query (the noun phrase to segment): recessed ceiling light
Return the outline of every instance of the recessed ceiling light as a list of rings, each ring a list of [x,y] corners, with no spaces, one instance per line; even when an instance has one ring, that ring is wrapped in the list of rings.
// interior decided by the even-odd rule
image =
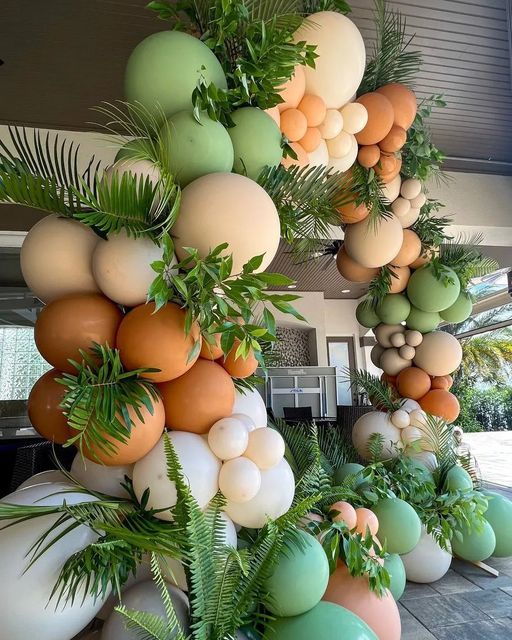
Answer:
[[[297,285],[293,284],[292,285],[288,285],[287,288],[290,289],[296,289]]]
[[[345,289],[340,292],[342,293],[350,293],[350,289]]]

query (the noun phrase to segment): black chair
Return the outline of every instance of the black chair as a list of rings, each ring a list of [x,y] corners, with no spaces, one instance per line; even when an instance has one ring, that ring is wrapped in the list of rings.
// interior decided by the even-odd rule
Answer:
[[[312,414],[312,410],[310,406],[304,407],[283,407],[283,409],[285,420],[310,422],[313,418]]]
[[[50,442],[44,441],[17,447],[15,460],[9,490],[13,491],[23,482],[32,476],[43,471],[51,470],[57,468],[54,457],[58,459],[61,465],[69,471],[72,461],[77,453],[74,447],[65,448],[59,445],[54,445]]]

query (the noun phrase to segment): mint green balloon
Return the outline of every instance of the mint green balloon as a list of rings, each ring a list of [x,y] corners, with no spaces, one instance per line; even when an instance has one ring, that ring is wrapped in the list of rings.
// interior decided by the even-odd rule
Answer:
[[[356,484],[355,485],[356,487],[364,482],[364,478],[361,472],[366,468],[362,465],[357,463],[345,463],[336,469],[334,473],[334,480],[337,485],[342,484],[343,482],[348,476],[355,475]]]
[[[266,606],[273,615],[288,617],[300,615],[313,608],[320,601],[326,590],[329,578],[329,567],[327,557],[321,545],[315,537],[303,531],[299,531],[298,535],[302,538],[300,546],[294,540],[279,556],[272,575],[266,582],[264,590],[267,594]]]
[[[489,498],[488,508],[484,516],[491,526],[494,532],[496,540],[496,545],[493,556],[498,557],[508,557],[512,556],[512,502],[503,496],[495,492],[487,491],[483,493]]]
[[[281,161],[283,151],[281,145],[281,133],[277,124],[265,111],[254,107],[243,107],[230,114],[235,126],[228,129],[234,148],[234,162],[233,171],[256,180],[266,166],[275,168]]]
[[[490,557],[494,553],[496,545],[496,538],[491,524],[485,519],[482,530],[478,530],[474,528],[470,531],[466,527],[462,527],[459,531],[462,536],[462,540],[455,534],[451,540],[453,554],[461,558],[470,562],[475,562],[482,561]]]
[[[181,111],[170,118],[161,130],[160,136],[165,147],[166,155],[166,160],[169,164],[169,170],[175,177],[182,188],[199,177],[212,173],[231,171],[234,157],[231,139],[226,129],[218,122],[211,119],[205,114],[201,114],[199,123],[194,117],[192,111]]]
[[[414,458],[404,458],[404,462],[418,475],[426,482],[434,484],[434,480],[433,476],[431,472],[421,461]]]
[[[381,320],[377,314],[374,308],[369,301],[363,300],[356,308],[356,318],[359,323],[364,327],[369,328],[373,328],[380,324]]]
[[[468,319],[472,313],[473,303],[469,295],[465,292],[461,292],[455,302],[448,308],[440,312],[440,316],[446,321],[452,323],[459,323]]]
[[[162,111],[165,116],[169,117],[180,111],[192,109],[192,94],[201,77],[207,84],[214,83],[218,88],[227,89],[227,84],[225,75],[220,63],[210,49],[197,38],[179,31],[162,31],[151,35],[138,44],[129,57],[125,73],[125,96],[128,101],[134,103],[139,102],[155,116],[159,117]]]
[[[401,558],[398,554],[390,554],[384,561],[384,566],[390,576],[391,583],[389,589],[395,600],[398,601],[403,594],[406,584],[406,577],[405,568]]]
[[[473,489],[473,482],[468,472],[460,466],[453,466],[447,471],[445,482],[445,491],[454,492],[459,490],[464,491]]]
[[[383,323],[391,325],[396,325],[406,320],[410,312],[411,308],[410,302],[405,295],[399,294],[387,294],[377,306],[376,311],[377,315]]]
[[[353,613],[345,608],[333,603],[322,601],[309,611],[299,616],[278,618],[270,622],[265,632],[263,640],[334,640],[338,638],[345,640],[379,640],[375,634],[366,623]],[[306,581],[310,576],[303,576]]]
[[[396,498],[387,498],[378,502],[372,509],[379,521],[379,528],[377,534],[380,541],[386,545],[386,549],[390,553],[404,554],[410,552],[419,542],[421,535],[421,522],[416,512],[412,506],[403,500]]]
[[[411,305],[411,309],[406,321],[406,326],[410,329],[416,330],[422,333],[428,333],[436,329],[441,322],[441,318],[439,312],[425,312]]]
[[[413,306],[423,311],[430,312],[439,312],[448,308],[456,302],[460,292],[460,282],[455,272],[450,267],[444,267],[440,279],[436,278],[434,268],[430,262],[412,273],[407,286],[407,293],[409,300]]]

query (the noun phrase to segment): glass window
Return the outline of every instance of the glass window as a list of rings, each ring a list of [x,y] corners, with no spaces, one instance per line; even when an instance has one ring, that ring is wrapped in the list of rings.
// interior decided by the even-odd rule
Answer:
[[[41,356],[37,351],[34,340],[34,329],[30,327],[0,327],[0,400],[22,400],[27,399],[31,388],[39,377],[51,367]]]

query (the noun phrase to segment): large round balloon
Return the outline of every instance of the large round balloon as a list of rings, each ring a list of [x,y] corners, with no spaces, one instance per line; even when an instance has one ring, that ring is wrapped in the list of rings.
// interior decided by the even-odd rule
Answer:
[[[455,302],[449,307],[440,312],[440,316],[446,321],[450,323],[457,323],[462,322],[469,318],[472,312],[473,304],[471,297],[465,292],[461,292]]]
[[[402,397],[418,400],[424,396],[430,389],[431,379],[427,373],[417,367],[411,367],[401,371],[397,377],[397,389]]]
[[[421,522],[416,512],[412,506],[403,500],[396,498],[387,498],[380,501],[372,508],[379,521],[379,540],[386,544],[386,548],[389,553],[393,553],[404,554],[409,552],[415,547],[419,540],[421,535]]]
[[[66,392],[66,388],[54,379],[62,376],[60,371],[53,369],[42,375],[36,382],[29,395],[27,408],[29,420],[39,434],[43,437],[58,444],[63,444],[70,439],[70,432],[67,421],[60,406]]]
[[[414,271],[409,280],[407,288],[407,294],[412,305],[423,311],[430,312],[440,312],[452,306],[456,301],[460,292],[460,281],[454,271],[448,267],[444,267],[440,278],[438,278],[434,269],[430,263]]]
[[[102,607],[104,600],[86,594],[83,585],[79,587],[73,604],[61,600],[56,613],[57,599],[56,595],[49,601],[52,590],[67,559],[86,546],[96,541],[98,535],[82,524],[65,535],[28,568],[30,555],[37,541],[45,531],[52,529],[48,542],[65,530],[68,524],[55,526],[59,515],[48,515],[0,530],[0,559],[2,578],[0,582],[0,599],[2,614],[2,636],[11,640],[25,640],[29,637],[36,637],[40,640],[69,640],[82,630],[94,617]],[[65,502],[70,505],[94,501],[93,497],[74,492],[68,483],[47,483],[22,489],[2,498],[1,502],[22,505],[55,506]],[[3,527],[9,522],[2,522]]]
[[[90,228],[77,221],[51,214],[46,216],[33,226],[25,238],[20,253],[21,268],[25,282],[34,295],[46,303],[74,293],[93,293],[99,291],[92,272],[92,255],[99,238]]]
[[[232,142],[228,132],[220,122],[212,120],[204,112],[200,116],[200,123],[196,119],[191,110],[178,112],[170,118],[162,128],[160,135],[163,143],[169,170],[182,188],[194,180],[205,175],[218,172],[229,172],[233,167],[234,155]]]
[[[335,469],[334,478],[336,484],[340,484],[349,476],[355,476],[355,486],[358,486],[364,482],[364,479],[361,473],[364,469],[364,466],[358,463],[346,463]]]
[[[314,608],[299,616],[279,618],[270,622],[265,631],[264,640],[310,640],[314,638],[318,640],[331,640],[339,636],[341,629],[345,640],[378,640],[377,636],[363,620],[347,609],[330,602],[320,602]]]
[[[63,472],[59,470],[52,469],[38,473],[25,480],[17,487],[16,491],[37,485],[52,483],[60,483],[69,484],[69,480]]]
[[[343,277],[351,282],[369,282],[378,274],[379,270],[376,268],[370,268],[364,267],[350,257],[342,246],[338,252],[336,259],[336,263],[338,270]]]
[[[411,309],[406,321],[406,326],[411,329],[418,331],[422,333],[427,333],[435,330],[441,322],[441,315],[437,312],[425,312],[411,305]]]
[[[122,593],[121,604],[131,610],[149,613],[166,619],[166,609],[158,586],[153,580],[148,580],[137,583]],[[121,614],[114,610],[106,620],[102,632],[101,640],[136,640],[140,635],[134,631],[128,631],[126,627],[127,619]],[[167,589],[180,628],[184,635],[189,635],[189,606],[188,599],[184,593],[175,586],[167,585]],[[178,634],[178,630],[165,637],[171,640]]]
[[[370,590],[367,576],[355,577],[351,576],[345,564],[340,562],[331,576],[323,600],[343,606],[361,618],[373,631],[379,640],[400,640],[401,634],[401,625],[399,611],[394,599],[388,590],[381,598],[374,592]]]
[[[159,386],[165,408],[166,424],[169,428],[181,431],[186,431],[203,434],[207,432],[214,423],[223,418],[230,416],[233,411],[235,388],[230,375],[218,364],[200,357],[191,369],[181,376]]]
[[[452,538],[452,547],[454,555],[470,562],[477,562],[482,561],[490,557],[494,553],[496,546],[496,537],[493,529],[490,523],[485,519],[481,529],[473,528],[470,530],[466,527],[461,527]]]
[[[233,408],[233,414],[242,414],[250,417],[254,423],[256,428],[267,427],[267,412],[265,403],[261,395],[257,389],[245,390],[235,390],[235,400]]]
[[[122,594],[123,594],[134,585],[140,582],[151,580],[153,576],[150,565],[150,555],[145,555],[137,566],[134,573],[130,573],[126,581],[122,586]],[[120,603],[117,591],[116,589],[109,597],[100,611],[95,618],[105,621]]]
[[[425,335],[423,341],[416,349],[414,361],[415,365],[421,368],[432,376],[442,376],[450,374],[458,368],[462,359],[462,348],[459,341],[452,335],[446,332],[440,331],[435,331]]]
[[[180,111],[192,108],[192,94],[201,78],[208,84],[213,83],[220,89],[226,89],[227,85],[225,76],[219,61],[207,46],[197,38],[177,30],[173,31],[163,31],[150,35],[137,45],[128,61],[125,74],[125,96],[130,103],[140,103],[155,116],[159,117],[162,111],[165,116],[169,117]]]
[[[185,311],[175,304],[170,303],[156,312],[154,303],[148,303],[137,307],[128,313],[121,323],[117,336],[117,345],[120,351],[120,357],[125,367],[130,370],[142,368],[154,368],[160,371],[145,374],[145,377],[156,382],[162,382],[174,379],[184,374],[193,366],[199,355],[190,358],[191,352],[196,341],[201,339],[198,325],[194,323],[189,333],[185,334]]]
[[[339,13],[331,11],[324,11],[310,15],[296,32],[294,36],[294,42],[306,41],[308,44],[317,46],[315,52],[318,56],[314,68],[303,66],[306,79],[306,93],[322,97],[328,108],[338,109],[348,102],[355,93],[362,79],[365,67],[366,57],[364,42],[358,29],[352,21]]]
[[[423,527],[420,540],[413,550],[408,553],[401,556],[402,561],[405,568],[407,580],[417,583],[430,583],[439,580],[446,574],[450,567],[452,558],[452,554],[441,548],[432,536]]]
[[[72,464],[70,472],[77,482],[91,491],[99,492],[104,494],[121,498],[126,498],[130,496],[121,483],[125,483],[125,476],[131,478],[133,471],[133,465],[109,466],[99,464],[84,458],[78,453],[75,457]]]
[[[290,108],[296,108],[299,104],[303,97],[305,92],[305,81],[304,66],[299,64],[295,66],[293,75],[279,89],[279,95],[283,101],[277,105],[278,111],[280,112]]]
[[[307,612],[319,603],[325,592],[329,579],[329,564],[324,549],[315,537],[303,531],[299,531],[300,540],[290,540],[289,544],[278,556],[271,576],[266,581],[264,587],[266,595],[266,606],[273,615],[284,617],[295,616]]]
[[[402,84],[398,83],[392,83],[383,86],[376,90],[387,98],[392,103],[394,114],[394,124],[406,130],[409,129],[413,122],[417,111],[417,104],[415,95],[409,88]]]
[[[389,554],[384,561],[384,566],[390,577],[391,584],[389,589],[396,602],[403,594],[406,584],[406,577],[405,568],[401,558],[398,554]]]
[[[136,463],[133,470],[133,485],[136,496],[140,500],[145,490],[149,488],[150,492],[148,504],[148,508],[161,509],[169,509],[158,513],[155,517],[164,520],[172,520],[171,508],[176,504],[177,494],[174,482],[169,481],[167,474],[167,467],[164,444],[164,438],[168,438],[171,442],[178,457],[185,477],[188,482],[192,494],[201,508],[205,507],[218,491],[218,477],[221,465],[219,461],[210,449],[205,439],[197,434],[174,431],[165,433],[153,449],[143,458]]]
[[[275,206],[269,195],[255,182],[244,176],[230,173],[217,173],[204,176],[191,183],[183,190],[179,217],[172,229],[178,257],[182,259],[186,257],[185,247],[195,247],[199,252],[200,256],[204,258],[210,250],[223,243],[229,243],[222,255],[233,254],[233,274],[240,273],[244,264],[254,256],[264,254],[264,259],[258,271],[264,271],[272,261],[278,249],[280,237],[280,220]]]
[[[123,315],[119,308],[105,297],[97,294],[74,294],[55,300],[42,309],[37,319],[34,330],[34,337],[37,348],[43,357],[58,370],[69,372],[76,372],[75,368],[69,363],[69,359],[81,362],[80,348],[88,352],[95,342],[102,345],[108,344],[111,348],[116,346],[116,334]]]
[[[364,459],[368,460],[370,456],[368,445],[370,439],[373,434],[378,434],[382,436],[383,442],[381,456],[382,459],[395,458],[398,454],[397,448],[401,443],[400,430],[393,425],[388,414],[384,412],[376,411],[372,411],[360,417],[354,425],[352,432],[352,441],[360,456]]]
[[[487,491],[485,493],[489,500],[486,512],[485,517],[493,529],[496,539],[496,546],[492,556],[499,557],[508,557],[512,556],[512,502],[503,496],[495,492]]]
[[[452,423],[456,420],[460,413],[460,405],[456,396],[449,391],[444,389],[432,389],[419,400],[421,408],[429,414],[442,418],[448,423]]]
[[[358,263],[365,267],[370,268],[380,267],[388,263],[398,252],[401,246],[403,238],[403,229],[398,219],[393,215],[373,223],[368,218],[358,223],[349,225],[345,231],[345,239],[344,243],[345,249],[349,256]]]
[[[395,325],[405,321],[409,314],[411,306],[406,296],[401,294],[387,294],[379,303],[375,311],[381,322],[388,324]]]
[[[225,508],[226,513],[235,523],[245,527],[254,528],[259,528],[263,527],[268,518],[276,518],[287,512],[292,503],[295,491],[295,483],[293,474],[289,465],[283,458],[278,464],[269,469],[261,471],[261,484],[260,489],[254,498],[244,503],[239,503],[228,501]]]
[[[156,277],[156,273],[151,267],[152,263],[162,258],[162,249],[149,238],[145,237],[134,238],[127,235],[122,229],[118,234],[113,234],[105,241],[101,240],[97,245],[93,254],[92,263],[94,277],[99,287],[104,294],[113,301],[126,306],[135,306],[145,303],[150,285]]]
[[[282,157],[281,138],[281,133],[278,126],[270,116],[260,109],[252,107],[244,107],[234,111],[230,114],[235,126],[228,129],[234,149],[234,161],[233,170],[254,180],[258,178],[264,168],[277,166],[280,162]]]
[[[357,102],[365,107],[368,113],[368,120],[364,128],[359,132],[355,134],[357,141],[360,145],[375,145],[386,137],[392,128],[394,115],[393,108],[390,102],[384,95],[375,92],[371,92],[358,97]]]

